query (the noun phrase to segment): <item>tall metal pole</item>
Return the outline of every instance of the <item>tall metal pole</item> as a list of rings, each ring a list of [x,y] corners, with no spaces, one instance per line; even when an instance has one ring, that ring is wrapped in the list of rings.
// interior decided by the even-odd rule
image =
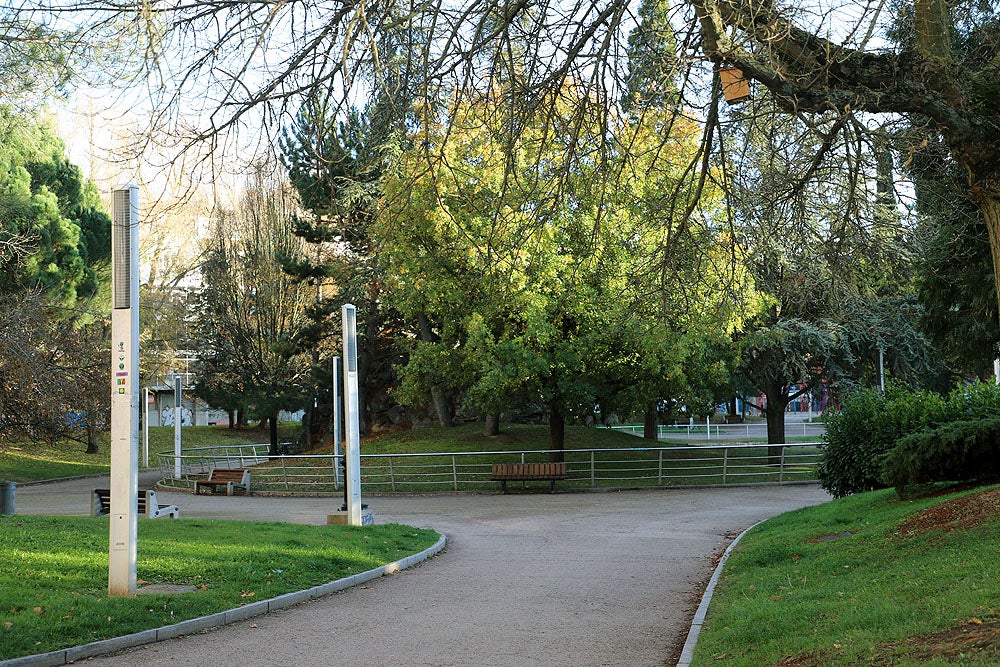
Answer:
[[[362,526],[361,482],[360,477],[360,445],[356,317],[355,305],[347,304],[342,307],[344,359],[344,376],[346,468],[346,500],[349,526]]]
[[[182,437],[181,432],[182,410],[182,379],[179,374],[175,374],[174,379],[174,479],[180,479],[182,475],[181,457],[182,453]]]
[[[333,443],[335,460],[338,462],[335,466],[335,488],[339,488],[341,481],[339,458],[341,454],[342,436],[342,431],[341,427],[342,419],[342,405],[340,395],[340,356],[333,356],[333,377],[332,389],[333,397],[333,408],[332,412],[333,416]]]
[[[131,185],[113,192],[112,259],[112,306],[111,427],[111,461],[108,595],[118,597],[134,596],[136,588],[137,499],[138,485],[139,338],[138,186]]]
[[[883,395],[885,392],[885,385],[884,362],[884,349],[881,345],[879,348],[879,372],[880,390]]]
[[[141,421],[143,429],[142,452],[143,467],[148,469],[149,465],[149,412],[148,408],[149,402],[149,388],[144,386],[143,393],[143,397],[141,413]]]

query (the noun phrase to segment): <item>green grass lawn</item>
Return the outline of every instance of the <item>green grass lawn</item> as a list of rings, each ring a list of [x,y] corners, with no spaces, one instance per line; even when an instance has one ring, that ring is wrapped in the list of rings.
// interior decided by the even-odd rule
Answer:
[[[166,625],[318,585],[389,563],[432,546],[440,538],[436,532],[399,525],[380,525],[361,528],[185,519],[160,521],[140,519],[137,572],[141,582],[195,585],[195,592],[170,595],[142,595],[135,598],[110,598],[106,595],[108,578],[108,518],[20,516],[0,516],[0,660],[64,648]]]
[[[711,604],[696,650],[694,665],[792,665],[803,667],[826,665],[1000,665],[1000,487],[992,487],[978,496],[969,491],[916,500],[901,500],[890,490],[857,495],[773,518],[749,533],[729,558]]]

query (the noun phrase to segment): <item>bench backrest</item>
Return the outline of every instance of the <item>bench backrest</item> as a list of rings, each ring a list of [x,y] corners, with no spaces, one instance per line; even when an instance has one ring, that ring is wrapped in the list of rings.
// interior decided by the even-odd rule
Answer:
[[[553,477],[566,477],[566,466],[565,462],[545,462],[543,463],[523,463],[493,464],[493,476],[505,476],[515,478],[524,478],[529,479],[533,477],[545,479]]]
[[[248,471],[244,469],[212,469],[209,476],[208,481],[214,482],[219,481],[230,482],[228,481],[239,482],[243,482],[243,481],[247,475]]]
[[[95,516],[109,514],[110,512],[110,505],[111,493],[110,489],[93,489],[94,499],[93,512]],[[146,513],[147,503],[147,491],[140,489],[138,493],[137,502],[137,509],[138,513],[142,514]]]

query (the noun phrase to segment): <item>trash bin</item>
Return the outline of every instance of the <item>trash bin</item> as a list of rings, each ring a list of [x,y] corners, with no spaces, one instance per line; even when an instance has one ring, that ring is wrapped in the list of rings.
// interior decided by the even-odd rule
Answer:
[[[15,500],[16,482],[0,482],[0,515],[11,515],[15,514]]]

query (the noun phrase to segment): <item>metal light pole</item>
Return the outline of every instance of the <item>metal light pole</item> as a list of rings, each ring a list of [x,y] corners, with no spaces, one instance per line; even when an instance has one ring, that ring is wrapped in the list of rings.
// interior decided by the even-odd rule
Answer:
[[[182,411],[181,407],[182,393],[182,380],[180,374],[175,374],[174,379],[174,479],[180,479],[182,474],[181,465],[182,442],[181,427]]]
[[[113,192],[112,257],[112,307],[111,428],[111,461],[108,595],[118,597],[134,596],[136,588],[137,498],[138,486],[139,341],[138,186],[131,185]]]
[[[885,378],[884,355],[884,349],[881,345],[879,348],[879,375],[880,391],[884,396],[885,390]]]
[[[148,469],[149,465],[149,411],[148,407],[149,403],[149,387],[143,388],[143,394],[141,420],[143,431],[142,447],[143,467]]]
[[[332,412],[333,416],[333,444],[335,460],[335,488],[339,488],[341,481],[339,458],[341,454],[342,434],[341,426],[342,416],[342,410],[340,394],[340,370],[339,366],[341,358],[338,356],[334,356],[332,369],[333,375],[332,391],[333,397],[333,408]]]
[[[360,444],[356,318],[355,306],[347,304],[342,307],[344,360],[344,376],[346,468],[346,507],[349,525],[362,526],[361,482],[360,477]]]

